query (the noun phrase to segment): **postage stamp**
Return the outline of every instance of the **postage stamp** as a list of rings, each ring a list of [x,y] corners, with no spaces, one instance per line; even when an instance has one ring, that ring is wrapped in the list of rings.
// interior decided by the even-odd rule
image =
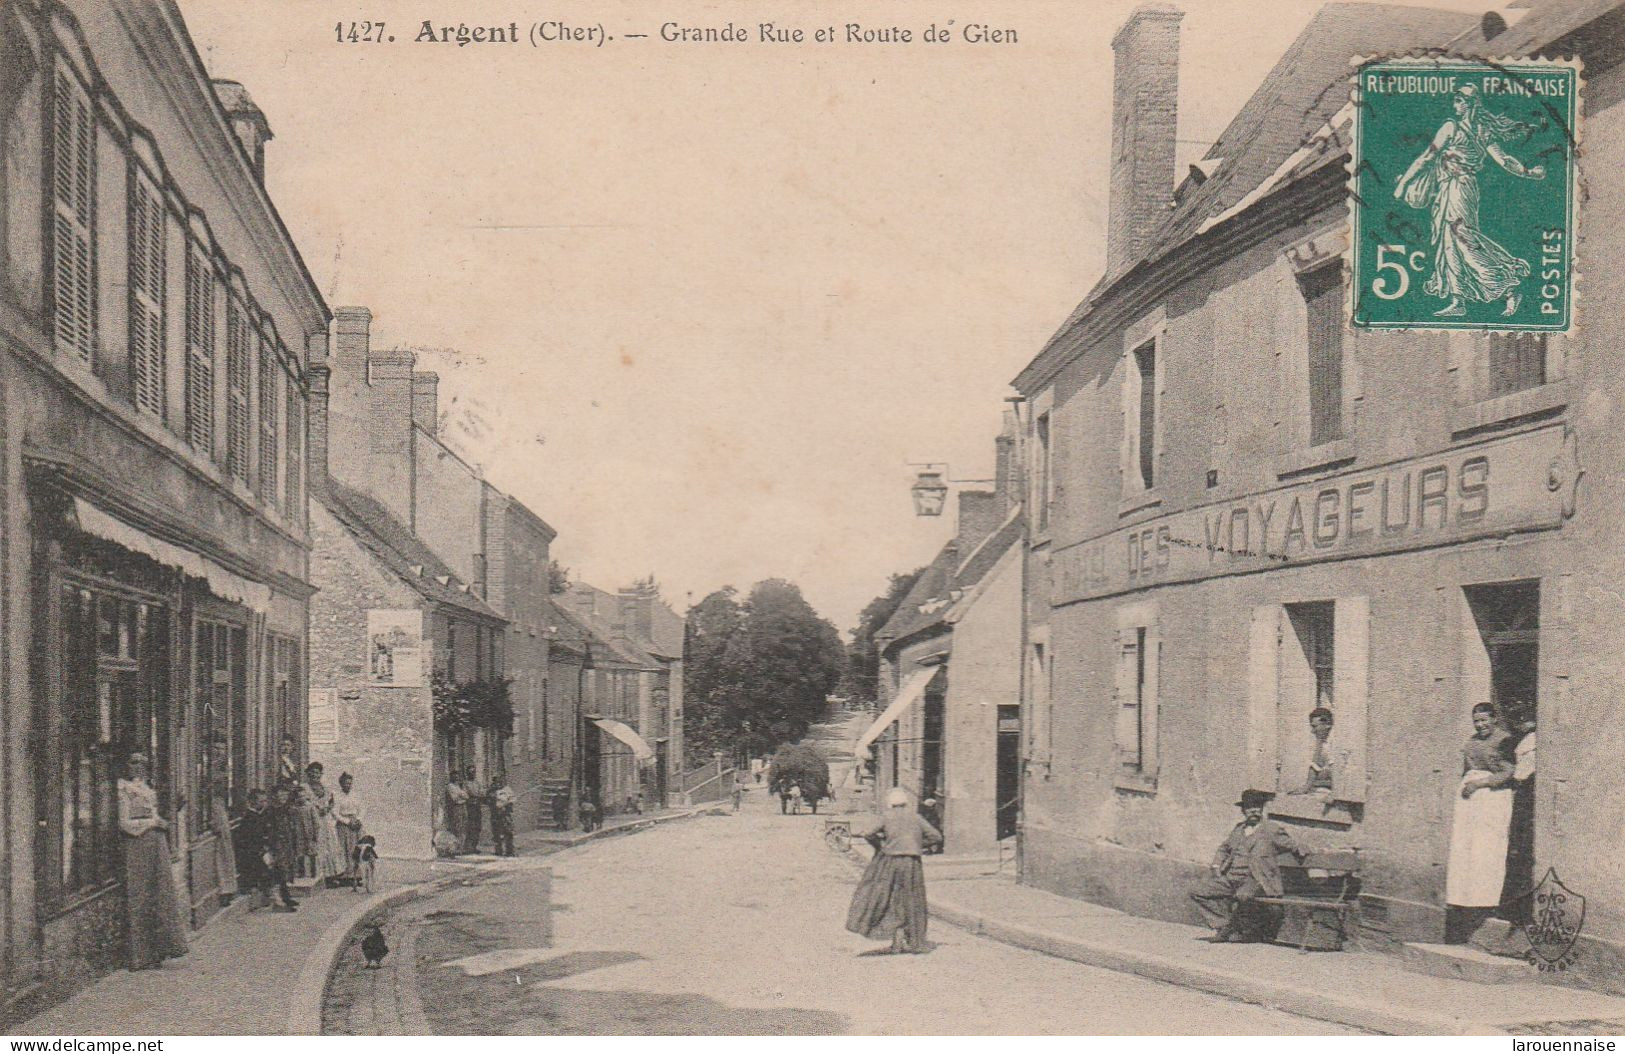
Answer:
[[[1507,332],[1569,332],[1574,324],[1574,220],[1581,81],[1577,64],[1562,61],[1405,59],[1363,62],[1356,75],[1353,168],[1350,321],[1354,328],[1372,330],[1477,330]]]

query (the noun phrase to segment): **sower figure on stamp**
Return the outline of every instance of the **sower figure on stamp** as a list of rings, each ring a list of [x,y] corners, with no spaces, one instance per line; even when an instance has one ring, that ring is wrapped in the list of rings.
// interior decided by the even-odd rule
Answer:
[[[1190,895],[1215,933],[1209,940],[1213,942],[1255,942],[1270,937],[1275,914],[1255,902],[1260,896],[1279,896],[1282,892],[1280,864],[1296,862],[1301,854],[1289,833],[1278,823],[1264,817],[1265,806],[1273,795],[1266,791],[1251,789],[1244,791],[1238,803],[1244,817],[1232,830],[1215,855],[1210,874]]]

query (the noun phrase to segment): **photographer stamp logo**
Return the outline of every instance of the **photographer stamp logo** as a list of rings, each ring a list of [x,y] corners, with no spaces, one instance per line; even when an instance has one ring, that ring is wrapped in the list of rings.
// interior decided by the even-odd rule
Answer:
[[[1586,898],[1566,888],[1553,868],[1549,868],[1542,880],[1525,896],[1529,902],[1524,930],[1530,945],[1528,960],[1542,971],[1565,970],[1571,964],[1573,947],[1580,934],[1585,914]]]
[[[1478,330],[1504,332],[1569,332],[1574,322],[1575,161],[1579,142],[1579,73],[1573,63],[1537,60],[1467,62],[1445,59],[1369,61],[1356,74],[1349,316],[1353,328],[1372,330]]]

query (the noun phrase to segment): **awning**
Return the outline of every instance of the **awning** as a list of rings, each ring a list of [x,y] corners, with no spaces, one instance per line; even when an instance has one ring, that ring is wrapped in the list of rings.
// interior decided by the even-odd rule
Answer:
[[[271,592],[267,585],[244,578],[228,570],[207,557],[164,541],[122,521],[88,501],[75,497],[74,508],[79,527],[82,531],[143,554],[162,564],[177,567],[190,576],[205,579],[211,592],[219,598],[241,604],[263,613],[269,609]]]
[[[935,665],[928,668],[915,670],[903,683],[896,695],[879,717],[857,740],[853,752],[859,755],[865,753],[873,742],[914,703],[922,697],[927,685],[939,670]]]
[[[646,763],[654,761],[656,755],[654,750],[638,732],[622,722],[608,719],[595,719],[594,724],[630,747],[639,762]]]

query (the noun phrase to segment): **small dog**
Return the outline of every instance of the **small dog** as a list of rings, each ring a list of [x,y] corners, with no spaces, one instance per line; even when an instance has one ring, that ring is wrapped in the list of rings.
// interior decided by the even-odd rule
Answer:
[[[360,942],[363,953],[367,960],[366,969],[373,969],[381,968],[382,961],[390,951],[379,923],[369,923],[369,933]]]
[[[357,891],[371,889],[378,858],[375,838],[370,835],[361,835],[353,851],[352,872],[355,877],[352,881],[352,888]]]

